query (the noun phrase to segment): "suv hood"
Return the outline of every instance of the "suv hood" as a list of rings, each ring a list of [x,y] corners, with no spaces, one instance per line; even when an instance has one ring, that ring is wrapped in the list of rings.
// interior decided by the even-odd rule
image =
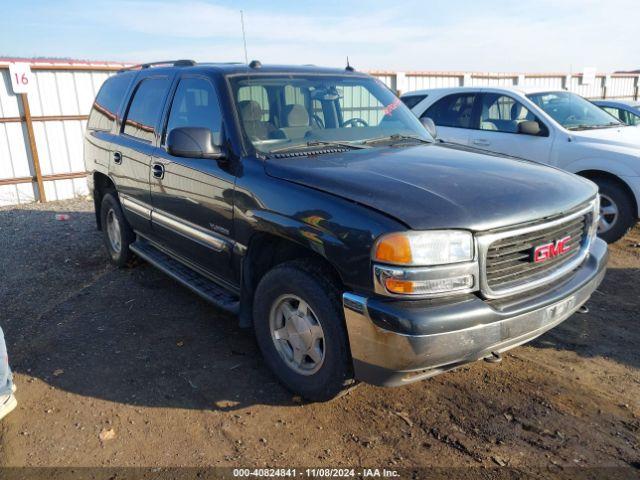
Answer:
[[[330,193],[377,210],[395,218],[413,229],[455,228],[482,231],[526,222],[555,215],[571,209],[595,196],[597,189],[591,182],[560,170],[526,161],[482,153],[476,150],[449,144],[433,144],[411,147],[389,147],[354,150],[342,153],[267,159],[265,168],[268,175]]]
[[[623,147],[640,150],[640,128],[632,126],[626,126],[618,128],[606,128],[578,131],[571,131],[570,134],[572,137],[580,142],[585,142]]]

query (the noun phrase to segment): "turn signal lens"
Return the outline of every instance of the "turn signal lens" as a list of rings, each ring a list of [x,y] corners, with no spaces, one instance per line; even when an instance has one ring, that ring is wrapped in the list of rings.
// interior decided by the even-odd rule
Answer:
[[[464,276],[426,280],[405,280],[389,277],[384,280],[385,286],[390,293],[399,294],[419,295],[436,294],[447,292],[454,292],[460,290],[467,290],[474,286],[474,277],[471,275],[462,275]]]
[[[412,264],[412,254],[409,239],[405,234],[398,233],[396,234],[391,234],[384,237],[378,242],[375,255],[375,260],[382,262],[396,264]]]
[[[473,237],[470,232],[459,230],[435,230],[433,231],[414,231],[393,233],[383,236],[377,241],[374,251],[374,261],[395,265],[408,265],[421,266],[442,265],[473,260]]]
[[[416,282],[405,280],[400,280],[392,278],[387,278],[385,281],[385,285],[388,291],[393,293],[400,294],[410,294],[414,293],[414,283]]]

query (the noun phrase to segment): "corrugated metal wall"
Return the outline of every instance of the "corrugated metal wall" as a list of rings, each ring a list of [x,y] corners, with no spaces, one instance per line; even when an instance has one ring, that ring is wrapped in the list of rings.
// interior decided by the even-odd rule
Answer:
[[[60,200],[88,194],[86,181],[80,174],[84,171],[83,150],[83,134],[90,109],[96,94],[106,78],[113,73],[114,67],[87,66],[85,71],[77,66],[69,66],[67,70],[59,65],[52,66],[48,69],[40,65],[33,72],[33,81],[28,97],[35,144],[43,179],[44,195],[47,200]],[[34,160],[24,119],[25,112],[20,97],[12,92],[8,68],[0,66],[1,81],[0,86],[0,205],[31,202],[37,199],[37,188],[35,182],[10,183],[10,179],[24,179],[35,175]]]
[[[42,174],[45,195],[47,200],[56,200],[87,194],[86,182],[82,175],[84,170],[82,137],[90,107],[97,92],[104,81],[117,68],[113,65],[71,64],[42,65],[33,64],[35,83],[28,97],[32,118],[34,138]],[[552,90],[566,88],[588,98],[623,98],[630,99],[638,97],[638,75],[598,75],[594,84],[584,85],[580,75],[552,74],[485,73],[455,72],[385,72],[370,72],[393,90],[404,92],[421,89],[463,86],[503,86],[526,85],[548,88]],[[0,201],[0,205],[8,205],[38,200],[33,156],[24,119],[24,108],[19,97],[12,92],[7,65],[0,65]],[[343,92],[346,106],[345,119],[358,116],[374,122],[381,114],[382,107],[373,99],[350,87]],[[243,98],[264,101],[264,92],[248,90],[242,94]],[[292,97],[292,103],[299,103]]]

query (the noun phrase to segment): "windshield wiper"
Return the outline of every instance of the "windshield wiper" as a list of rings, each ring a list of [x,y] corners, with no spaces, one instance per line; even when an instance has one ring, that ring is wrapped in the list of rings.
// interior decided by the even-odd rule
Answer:
[[[269,151],[267,154],[282,153],[291,150],[304,149],[304,148],[324,146],[340,148],[357,149],[363,149],[368,147],[358,144],[343,142],[326,141],[318,140],[313,140],[307,142],[303,144],[291,145],[286,146],[277,148]]]
[[[392,135],[381,137],[372,138],[361,142],[361,145],[367,145],[375,143],[379,143],[387,141],[391,141],[392,143],[396,143],[399,141],[410,140],[417,141],[421,143],[433,143],[432,141],[428,140],[418,137],[410,135],[396,134],[392,134]]]

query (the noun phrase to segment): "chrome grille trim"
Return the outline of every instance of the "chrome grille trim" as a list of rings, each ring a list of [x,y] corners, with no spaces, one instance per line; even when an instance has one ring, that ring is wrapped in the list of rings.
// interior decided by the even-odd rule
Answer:
[[[477,239],[480,267],[480,282],[481,292],[486,298],[493,299],[501,298],[534,289],[564,277],[574,270],[587,258],[592,238],[593,223],[597,214],[596,208],[597,200],[591,200],[589,204],[569,214],[550,221],[504,231],[483,233],[477,235]],[[499,286],[492,288],[487,275],[487,258],[491,245],[496,242],[510,238],[514,238],[514,251],[510,254],[516,254],[523,249],[517,249],[518,237],[544,230],[549,230],[556,226],[561,230],[564,225],[580,217],[584,217],[584,222],[581,241],[578,248],[561,258],[557,263],[563,263],[558,268],[552,269],[546,276],[543,272],[537,277],[524,279],[522,283],[503,288]],[[545,262],[546,266],[553,265]],[[493,263],[492,268],[497,266]]]

